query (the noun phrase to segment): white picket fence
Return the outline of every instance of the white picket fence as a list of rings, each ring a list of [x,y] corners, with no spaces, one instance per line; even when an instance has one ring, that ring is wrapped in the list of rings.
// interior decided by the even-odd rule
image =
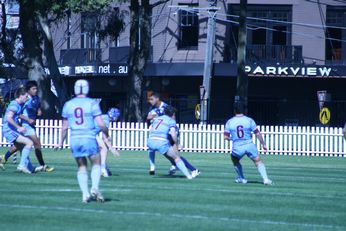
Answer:
[[[267,154],[278,155],[324,156],[329,156],[346,157],[346,142],[342,135],[342,128],[320,127],[313,127],[269,126],[259,126],[269,149]],[[232,143],[223,140],[224,125],[208,125],[186,124],[180,124],[180,141],[184,148],[184,151],[191,152],[206,152],[229,153],[232,147]],[[113,145],[120,150],[147,150],[148,127],[146,123],[137,123],[119,122],[111,124],[110,129]],[[60,136],[62,121],[58,120],[37,120],[37,133],[40,138],[43,147],[52,148],[54,144],[57,144]],[[8,146],[8,144],[2,135],[2,119],[0,119],[0,146]],[[254,136],[254,141],[262,153],[260,146]],[[65,143],[65,148],[69,147],[69,139]]]

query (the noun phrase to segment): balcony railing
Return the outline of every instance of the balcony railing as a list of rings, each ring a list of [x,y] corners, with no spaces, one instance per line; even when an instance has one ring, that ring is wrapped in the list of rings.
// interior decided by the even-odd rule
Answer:
[[[249,45],[248,44],[246,54],[248,62],[263,62],[288,63],[302,63],[303,59],[302,50],[302,46],[275,45]],[[231,60],[236,61],[237,59],[237,50],[233,48],[231,56]]]
[[[60,51],[60,64],[63,65],[74,65],[87,64],[91,64],[101,62],[101,49],[89,48],[85,48],[87,49],[64,49]]]
[[[123,46],[119,47],[113,47],[109,48],[109,62],[112,63],[127,63],[128,61],[129,56],[130,48],[129,46]],[[149,55],[148,62],[152,62],[153,58],[153,47],[151,46],[149,53]]]

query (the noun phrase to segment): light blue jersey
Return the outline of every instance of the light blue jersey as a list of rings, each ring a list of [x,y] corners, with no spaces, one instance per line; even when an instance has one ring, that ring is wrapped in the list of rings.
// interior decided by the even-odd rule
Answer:
[[[148,145],[149,151],[157,151],[163,154],[167,153],[167,152],[171,146],[168,136],[171,128],[176,128],[176,121],[170,117],[165,115],[155,118],[151,126],[148,142]]]
[[[160,138],[169,140],[168,139],[168,135],[171,128],[176,128],[176,121],[170,117],[166,115],[165,115],[155,118],[151,126],[149,137],[150,138]]]
[[[12,143],[17,139],[20,134],[14,126],[9,123],[8,122],[7,117],[10,111],[14,113],[13,118],[14,122],[18,124],[19,124],[19,116],[21,115],[22,107],[16,100],[12,100],[14,101],[11,101],[6,110],[3,120],[3,125],[2,132],[8,142]]]
[[[99,105],[97,101],[93,99],[87,97],[83,98],[78,98],[76,97],[66,102],[63,108],[62,117],[68,120],[69,127],[71,128],[71,138],[77,138],[86,137],[95,138],[94,133],[95,124],[94,121],[94,117],[98,116],[102,114]]]
[[[107,128],[109,128],[110,122],[109,116],[106,114],[104,114],[101,116],[103,121]],[[94,121],[95,125],[95,129],[94,130],[95,134],[98,134],[101,130],[97,123],[95,122],[97,121]]]
[[[71,130],[70,140],[72,153],[75,158],[80,157],[85,157],[99,153],[98,152],[98,146],[96,141],[94,117],[98,116],[102,114],[98,103],[96,100],[86,97],[80,98],[76,97],[66,102],[63,108],[62,117],[68,120],[68,123]]]
[[[235,116],[226,122],[224,134],[229,136],[233,142],[233,148],[232,153],[237,156],[241,158],[245,154],[252,158],[257,157],[258,153],[256,146],[252,143],[252,132],[258,131],[257,126],[254,120],[246,116]]]
[[[13,119],[15,122],[15,123],[19,124],[19,117],[21,114],[22,109],[22,105],[20,105],[16,100],[12,100],[14,101],[11,101],[6,110],[3,122],[3,130],[12,130],[16,131],[16,128],[12,125],[8,123],[7,118],[9,112],[11,111],[14,113],[13,118]]]

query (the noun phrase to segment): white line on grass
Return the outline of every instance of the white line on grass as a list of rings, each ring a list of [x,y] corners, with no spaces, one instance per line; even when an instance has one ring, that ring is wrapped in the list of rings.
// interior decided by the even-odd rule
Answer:
[[[342,195],[330,195],[308,194],[303,194],[299,192],[274,192],[266,191],[264,192],[266,196],[289,196],[293,197],[312,198],[335,199],[340,199],[345,201],[346,197]],[[156,189],[171,190],[182,190],[199,191],[199,192],[203,191],[218,192],[235,193],[242,194],[242,193],[247,194],[251,194],[258,195],[258,191],[254,192],[247,191],[244,187],[244,190],[236,190],[217,188],[202,188],[204,189],[198,188],[191,188],[193,187],[182,188],[163,186],[155,186]],[[128,188],[132,186],[121,185],[117,185],[117,187],[126,188]],[[276,187],[274,186],[262,186],[267,188],[272,187]],[[143,189],[150,189],[151,191],[151,188],[141,187]],[[137,190],[139,186],[136,186]]]
[[[212,217],[203,215],[183,214],[173,214],[175,213],[169,214],[165,213],[139,212],[114,211],[90,209],[74,208],[56,206],[44,206],[22,205],[4,204],[0,204],[0,207],[8,208],[31,209],[35,209],[54,210],[70,212],[76,212],[81,213],[79,212],[93,213],[93,214],[97,213],[117,215],[131,216],[166,217],[170,217],[184,219],[210,220],[224,221],[228,222],[249,223],[257,224],[274,225],[293,226],[314,228],[335,229],[340,229],[345,230],[346,226],[332,225],[319,224],[303,223],[289,222],[283,221],[261,220],[252,220],[239,218],[225,217]]]
[[[46,189],[28,190],[0,190],[0,192],[80,192],[80,189],[72,189],[66,188],[68,189]],[[102,192],[129,192],[134,191],[131,189],[102,189]]]

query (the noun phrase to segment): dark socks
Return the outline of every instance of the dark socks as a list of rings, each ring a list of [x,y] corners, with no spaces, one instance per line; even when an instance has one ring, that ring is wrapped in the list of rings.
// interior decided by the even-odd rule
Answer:
[[[44,162],[41,149],[35,149],[35,154],[38,161],[41,166],[44,166],[45,164],[45,162]]]
[[[185,158],[181,156],[180,159],[181,157],[181,159],[184,163],[187,168],[191,171],[193,171],[197,169],[189,163]]]
[[[12,154],[10,151],[7,151],[5,155],[5,160],[7,161]]]

